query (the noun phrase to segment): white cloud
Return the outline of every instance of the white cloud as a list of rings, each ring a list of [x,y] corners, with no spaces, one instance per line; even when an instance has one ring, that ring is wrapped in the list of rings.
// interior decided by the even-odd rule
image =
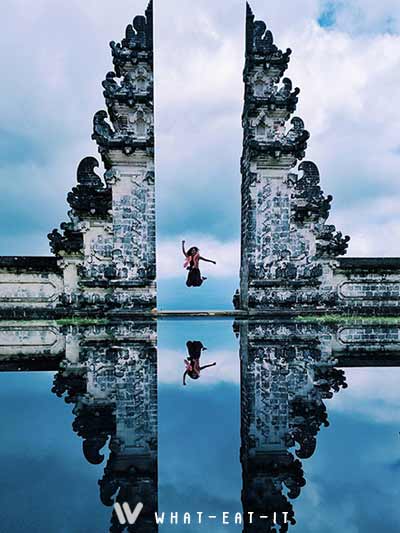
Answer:
[[[327,403],[328,413],[331,409],[355,415],[362,415],[370,418],[378,422],[391,422],[400,423],[400,405],[399,388],[400,368],[349,368],[345,370],[348,388],[343,390]]]
[[[349,253],[353,256],[367,257],[376,256],[400,256],[400,221],[399,217],[400,209],[400,197],[395,196],[391,197],[379,197],[360,204],[357,211],[357,218],[354,220],[354,210],[350,208],[342,210],[335,214],[336,222],[340,228],[352,228],[351,235],[352,239],[349,248]]]
[[[336,23],[340,28],[353,33],[376,33],[377,31],[386,32],[398,32],[400,29],[400,14],[398,0],[385,0],[378,2],[371,0],[336,0],[336,2],[330,2],[336,4]]]

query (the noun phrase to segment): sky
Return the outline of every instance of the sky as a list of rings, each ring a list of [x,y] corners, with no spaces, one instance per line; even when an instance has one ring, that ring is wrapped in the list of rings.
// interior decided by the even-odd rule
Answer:
[[[230,307],[231,297],[238,284],[239,259],[241,120],[243,91],[242,74],[244,59],[244,0],[162,0],[155,0],[155,100],[159,308]],[[342,232],[352,236],[348,256],[400,256],[400,187],[399,180],[400,142],[398,134],[400,108],[395,101],[400,80],[400,6],[396,0],[301,0],[251,1],[257,19],[265,19],[280,48],[294,50],[287,74],[301,90],[297,115],[302,117],[311,135],[306,158],[315,161],[320,169],[323,189],[334,196],[331,219]],[[91,139],[93,114],[104,106],[101,82],[112,66],[108,41],[121,39],[133,16],[145,12],[146,0],[121,0],[111,3],[104,0],[36,0],[4,0],[1,61],[2,81],[0,108],[0,255],[48,255],[47,233],[67,218],[66,194],[75,185],[77,164],[84,156],[97,155],[97,147]],[[217,260],[217,266],[207,265],[204,272],[209,279],[196,296],[196,307],[185,288],[180,243],[183,238],[199,246],[204,255]]]

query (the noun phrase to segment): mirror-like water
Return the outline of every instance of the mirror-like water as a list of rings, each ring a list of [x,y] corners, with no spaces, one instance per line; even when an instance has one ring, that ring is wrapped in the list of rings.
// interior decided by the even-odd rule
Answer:
[[[217,532],[222,531],[370,532],[399,530],[400,512],[397,505],[400,456],[398,379],[400,374],[400,328],[396,326],[364,325],[338,326],[296,322],[180,319],[152,321],[122,322],[82,326],[58,326],[54,323],[13,323],[0,325],[0,414],[2,422],[1,455],[2,484],[0,490],[1,532],[76,533],[116,531],[154,532],[159,531]]]

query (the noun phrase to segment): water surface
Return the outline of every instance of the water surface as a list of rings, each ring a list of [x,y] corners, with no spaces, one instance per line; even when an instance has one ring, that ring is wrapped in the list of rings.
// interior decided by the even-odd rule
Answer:
[[[400,513],[398,507],[400,462],[399,409],[399,346],[392,328],[348,329],[326,326],[271,322],[235,322],[219,319],[169,319],[156,322],[120,323],[99,326],[52,328],[35,333],[34,327],[19,333],[0,348],[0,414],[2,422],[1,455],[2,484],[0,490],[1,532],[72,533],[118,531],[239,531],[352,532],[399,531]],[[200,378],[183,381],[189,341],[202,343],[200,366],[217,363],[200,372]],[[140,500],[145,505],[134,526],[121,527],[112,506],[115,501],[127,501],[133,509]],[[245,521],[254,512],[253,524],[234,525],[235,514],[240,512]],[[156,526],[152,515],[164,513],[164,525]],[[190,514],[191,524],[183,524],[184,512]],[[284,524],[283,512],[293,523]],[[198,513],[203,513],[201,526],[198,522]],[[274,511],[279,524],[273,524]]]

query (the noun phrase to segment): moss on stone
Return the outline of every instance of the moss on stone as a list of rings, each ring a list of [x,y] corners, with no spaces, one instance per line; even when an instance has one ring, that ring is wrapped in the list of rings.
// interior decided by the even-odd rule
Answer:
[[[297,321],[326,324],[336,324],[340,323],[351,324],[355,323],[362,324],[371,324],[394,325],[400,325],[400,316],[373,316],[371,317],[354,315],[325,314],[321,315],[315,315],[301,316],[297,317]]]

